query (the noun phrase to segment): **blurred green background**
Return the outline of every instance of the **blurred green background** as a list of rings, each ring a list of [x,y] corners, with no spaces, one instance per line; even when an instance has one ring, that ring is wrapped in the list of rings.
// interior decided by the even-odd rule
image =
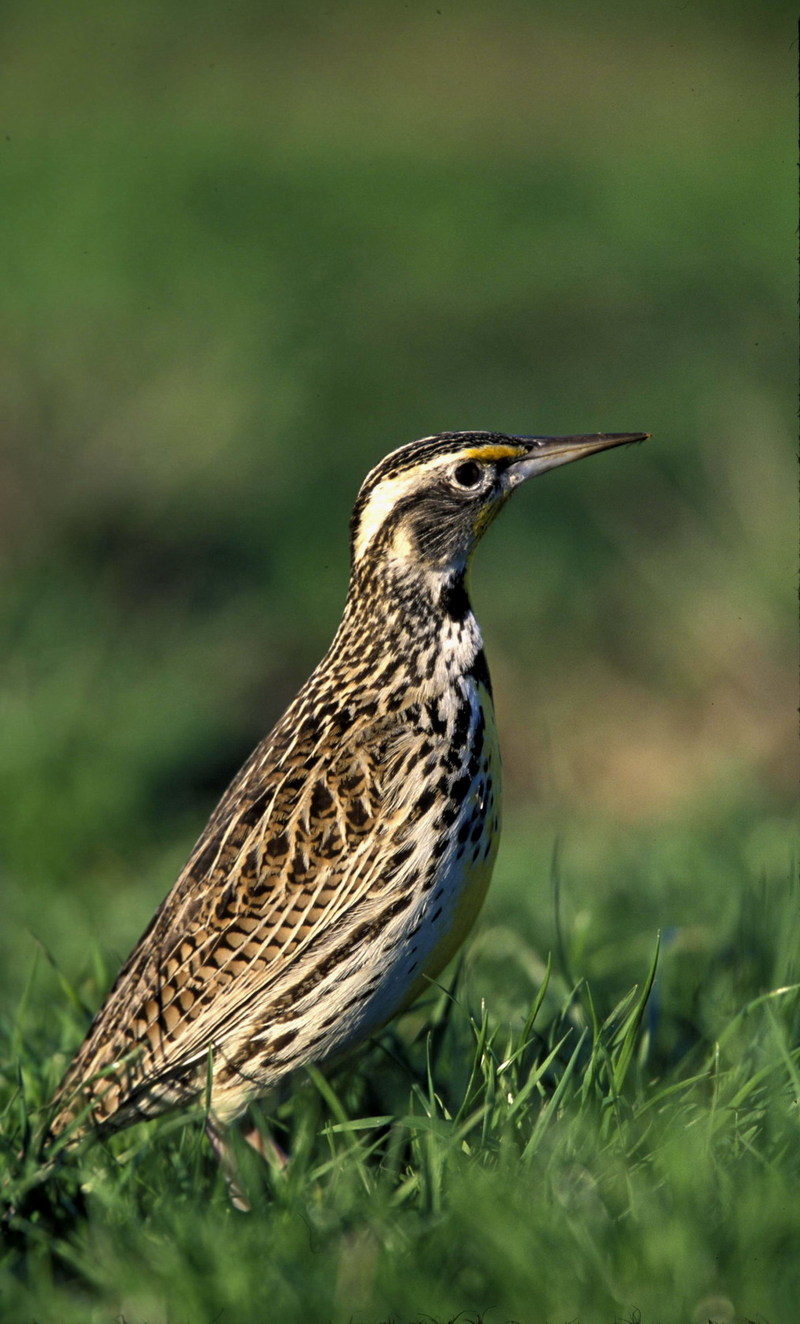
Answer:
[[[520,929],[543,954],[554,941],[549,859],[556,838],[573,957],[621,986],[647,961],[658,925],[678,932],[688,954],[731,930],[747,889],[763,874],[786,874],[796,782],[794,378],[794,27],[790,6],[547,3],[449,4],[47,4],[3,4],[0,398],[4,642],[0,820],[4,906],[0,990],[10,1006],[44,946],[95,1005],[102,993],[91,957],[99,948],[114,971],[172,881],[220,791],[328,646],[347,588],[347,515],[363,474],[391,447],[438,430],[482,428],[531,433],[648,429],[654,440],[545,477],[519,495],[479,552],[473,589],[492,667],[507,771],[507,832],[475,952],[484,958],[480,986],[508,990],[510,945]]]

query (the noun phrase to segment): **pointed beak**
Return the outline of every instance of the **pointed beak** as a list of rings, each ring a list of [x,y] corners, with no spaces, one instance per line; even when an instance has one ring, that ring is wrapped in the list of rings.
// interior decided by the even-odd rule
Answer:
[[[529,478],[543,473],[550,469],[605,449],[640,442],[649,438],[651,434],[643,433],[619,434],[601,434],[556,437],[538,437],[516,436],[511,440],[527,445],[527,452],[509,466],[506,473],[509,486],[515,486]]]

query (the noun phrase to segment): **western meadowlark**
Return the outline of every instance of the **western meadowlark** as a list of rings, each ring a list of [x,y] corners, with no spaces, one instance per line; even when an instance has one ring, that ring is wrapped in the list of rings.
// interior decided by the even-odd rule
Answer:
[[[487,431],[432,436],[393,451],[366,477],[350,518],[352,573],[343,618],[329,650],[291,705],[225,791],[180,876],[127,961],[59,1088],[51,1133],[109,1132],[209,1095],[212,1137],[297,1068],[339,1056],[387,1022],[441,971],[469,931],[485,895],[499,841],[500,769],[489,674],[466,580],[475,544],[516,486],[529,477],[603,449],[646,439],[645,433],[552,437],[509,436]]]

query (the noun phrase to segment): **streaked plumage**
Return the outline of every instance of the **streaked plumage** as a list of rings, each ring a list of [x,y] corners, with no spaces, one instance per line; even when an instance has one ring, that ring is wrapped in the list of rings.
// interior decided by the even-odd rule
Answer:
[[[237,775],[215,810],[182,873],[128,960],[63,1081],[52,1131],[113,1130],[198,1099],[205,1091],[211,1063],[211,1111],[216,1123],[227,1124],[296,1068],[338,1056],[385,1023],[444,967],[473,922],[489,881],[499,836],[500,771],[488,671],[465,580],[473,547],[516,484],[531,475],[600,449],[645,438],[643,434],[565,438],[522,438],[493,433],[449,433],[416,442],[390,454],[366,477],[351,519],[352,574],[344,616],[330,649],[279,722]]]

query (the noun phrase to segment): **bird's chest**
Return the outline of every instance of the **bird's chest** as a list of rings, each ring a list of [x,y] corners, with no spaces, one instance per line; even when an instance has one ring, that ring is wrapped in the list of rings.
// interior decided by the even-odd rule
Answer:
[[[469,725],[459,747],[458,728],[439,769],[439,792],[428,830],[420,836],[419,896],[415,916],[418,963],[406,1002],[412,1000],[443,970],[468,935],[482,906],[491,877],[500,835],[501,764],[491,696],[481,681],[475,685],[468,711],[460,710],[458,722]]]

